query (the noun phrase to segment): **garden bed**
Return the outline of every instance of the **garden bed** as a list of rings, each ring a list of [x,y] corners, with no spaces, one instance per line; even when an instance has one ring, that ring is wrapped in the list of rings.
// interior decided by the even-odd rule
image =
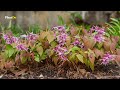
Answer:
[[[120,79],[120,26],[119,28],[120,21],[112,18],[112,25],[111,23],[106,26],[97,26],[97,25],[86,28],[85,26],[67,25],[63,25],[57,26],[44,30],[39,30],[35,28],[35,30],[31,29],[30,31],[26,32],[21,31],[21,33],[17,33],[15,29],[11,26],[8,27],[7,30],[2,29],[0,44],[1,42],[0,49],[0,78],[3,79]]]

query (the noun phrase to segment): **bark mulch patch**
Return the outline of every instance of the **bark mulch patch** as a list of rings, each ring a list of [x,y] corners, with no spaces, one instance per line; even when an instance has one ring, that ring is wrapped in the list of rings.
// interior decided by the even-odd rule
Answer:
[[[86,66],[83,66],[79,65],[75,67],[77,68],[72,68],[67,66],[65,67],[60,67],[50,64],[49,64],[43,63],[45,64],[35,66],[35,65],[26,66],[22,66],[20,67],[21,69],[8,70],[0,71],[0,78],[3,79],[120,79],[120,67],[116,66],[118,65],[112,64],[111,64],[107,66],[98,65],[95,67],[95,71],[93,72],[85,67]]]

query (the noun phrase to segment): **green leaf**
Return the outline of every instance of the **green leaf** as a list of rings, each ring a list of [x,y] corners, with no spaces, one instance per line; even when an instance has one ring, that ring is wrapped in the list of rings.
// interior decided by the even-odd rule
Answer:
[[[69,60],[71,61],[75,60],[76,53],[72,53],[72,55],[70,55]]]
[[[56,41],[52,41],[51,44],[52,47],[54,48],[57,44],[57,42]]]
[[[106,32],[105,31],[105,35],[108,37],[110,37],[110,34]]]
[[[83,60],[86,66],[89,68],[89,60],[85,58]]]
[[[7,50],[11,49],[13,47],[11,45],[7,44],[6,47]]]
[[[89,65],[92,71],[94,71],[94,64],[90,62],[89,61]]]
[[[26,57],[22,57],[21,60],[22,65],[23,64],[26,63],[27,59]]]
[[[6,51],[7,49],[6,53],[9,58],[14,54],[15,50],[11,45],[6,45]]]
[[[61,15],[60,17],[58,14],[58,24],[63,25],[65,24],[63,19]]]
[[[90,49],[87,50],[89,51],[88,54],[92,54],[90,53],[94,54],[95,57],[95,53]]]
[[[9,22],[8,29],[10,29],[12,25],[12,21],[10,20]]]
[[[35,61],[40,62],[40,59],[38,54],[36,55],[35,56]]]
[[[54,53],[54,50],[50,49],[47,50],[47,54],[50,58]]]
[[[14,53],[15,50],[12,48],[10,49],[9,50],[9,57],[11,57]]]
[[[7,50],[5,50],[5,54],[6,60],[9,56],[9,51]]]
[[[46,53],[43,53],[40,59],[43,60],[45,60],[47,57]]]
[[[37,46],[37,48],[36,49],[40,56],[42,56],[43,52],[43,47],[41,46]]]
[[[78,54],[76,55],[80,62],[81,61],[83,63],[84,63],[83,58],[84,57],[80,54]]]
[[[84,51],[82,50],[79,51],[79,52],[82,56],[86,58],[87,57]]]
[[[59,58],[55,56],[53,58],[52,56],[52,61],[53,61],[55,65],[57,65]]]
[[[120,22],[116,19],[112,18],[109,18],[113,21],[118,23]]]
[[[75,52],[75,51],[79,51],[81,49],[79,47],[75,46],[74,47],[70,49],[70,51]]]
[[[98,49],[101,49],[103,45],[103,43],[97,43]]]

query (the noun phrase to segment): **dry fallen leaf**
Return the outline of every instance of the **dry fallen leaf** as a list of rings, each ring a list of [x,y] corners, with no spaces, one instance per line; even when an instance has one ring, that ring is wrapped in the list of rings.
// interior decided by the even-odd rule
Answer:
[[[15,63],[12,61],[8,62],[5,63],[5,68],[8,69],[12,68],[13,67]]]
[[[24,73],[28,70],[26,68],[24,69],[23,69],[20,71],[13,71],[13,72],[17,78],[19,75],[25,74]]]
[[[84,69],[79,69],[79,70],[83,76],[84,75],[86,74],[86,70]]]
[[[118,66],[120,67],[120,55],[116,55],[116,56],[115,60]]]

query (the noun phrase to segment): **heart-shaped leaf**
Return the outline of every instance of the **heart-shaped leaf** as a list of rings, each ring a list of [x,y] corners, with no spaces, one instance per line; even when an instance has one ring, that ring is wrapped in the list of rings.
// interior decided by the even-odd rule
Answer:
[[[94,63],[90,62],[89,61],[89,65],[92,71],[94,71]]]
[[[72,26],[70,30],[71,35],[74,36],[78,34],[78,30],[74,29],[76,28]]]
[[[35,61],[40,62],[40,59],[38,54],[36,55],[35,56]]]
[[[13,67],[15,63],[12,61],[7,62],[5,64],[5,68],[8,69],[12,68]]]
[[[67,36],[66,39],[66,44],[67,48],[71,43],[71,39],[70,36]]]
[[[49,42],[50,43],[55,39],[54,34],[54,32],[50,31],[49,31],[47,35],[47,39]]]
[[[92,38],[85,36],[84,35],[83,40],[84,44],[87,49],[92,49],[96,43],[96,41]]]
[[[52,41],[51,44],[52,47],[54,48],[57,44],[57,42],[56,41]]]
[[[118,66],[120,67],[120,55],[116,55],[116,56],[115,60]]]
[[[58,57],[54,56],[53,58],[52,56],[52,61],[53,61],[55,65],[57,65],[59,60]]]
[[[96,56],[97,59],[99,56],[102,58],[104,54],[104,51],[102,49],[100,50],[96,48],[94,48],[94,52]]]
[[[80,62],[84,63],[83,58],[84,57],[80,54],[76,54],[77,57],[79,61],[82,61]]]
[[[105,41],[103,45],[105,50],[108,51],[110,51],[110,47],[111,43],[106,41]]]
[[[37,46],[36,49],[40,56],[43,54],[43,47],[41,46]]]
[[[116,49],[117,55],[120,55],[120,49]]]
[[[105,42],[104,40],[103,46],[106,51],[110,51],[110,48],[111,42],[110,38],[105,37]]]

